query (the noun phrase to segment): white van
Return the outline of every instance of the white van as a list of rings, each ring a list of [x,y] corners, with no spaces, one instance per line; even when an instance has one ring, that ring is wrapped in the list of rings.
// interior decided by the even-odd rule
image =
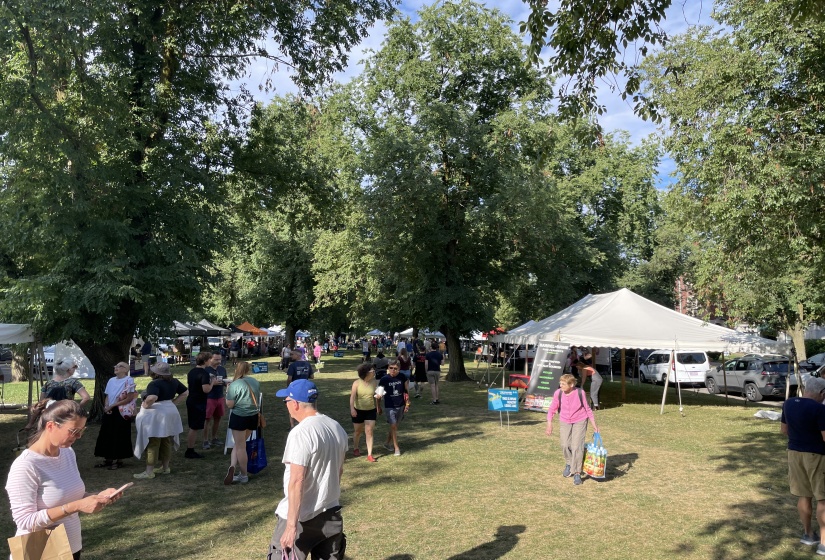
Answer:
[[[659,383],[665,381],[665,376],[669,375],[669,383],[676,383],[678,378],[678,383],[704,384],[705,373],[711,368],[708,356],[704,351],[692,350],[675,350],[675,376],[673,370],[670,366],[671,350],[655,350],[639,366],[640,381],[644,382]]]

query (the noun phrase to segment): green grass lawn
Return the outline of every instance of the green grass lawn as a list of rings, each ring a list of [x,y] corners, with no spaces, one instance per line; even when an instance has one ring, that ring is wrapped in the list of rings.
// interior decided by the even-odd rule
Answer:
[[[778,423],[752,418],[758,406],[737,401],[726,407],[723,398],[683,391],[684,416],[680,414],[671,389],[664,415],[658,414],[663,387],[628,385],[626,403],[621,403],[620,383],[606,381],[602,390],[603,407],[597,417],[609,454],[606,481],[586,480],[579,488],[560,475],[563,465],[557,437],[544,436],[545,416],[535,412],[511,413],[509,428],[500,426],[498,414],[486,411],[486,388],[473,382],[443,384],[440,407],[417,398],[400,429],[401,457],[393,457],[381,448],[387,425],[378,421],[376,465],[349,455],[344,468],[342,499],[349,558],[392,560],[417,559],[482,560],[499,559],[642,559],[678,557],[700,559],[811,558],[814,551],[799,544],[795,500],[788,494],[784,437],[778,433]],[[174,455],[171,476],[137,482],[121,501],[95,515],[83,516],[84,559],[264,559],[274,523],[273,510],[283,495],[281,458],[288,420],[283,406],[273,393],[285,384],[285,375],[276,372],[259,375],[265,393],[264,406],[269,425],[265,433],[270,466],[244,486],[224,487],[221,482],[229,461],[220,450],[209,450],[204,461],[183,460],[183,448]],[[347,398],[359,358],[351,353],[345,359],[328,358],[316,381],[321,392],[319,410],[337,419],[351,433]],[[135,459],[120,471],[94,469],[93,449],[99,426],[93,424],[76,446],[80,470],[89,491],[122,485],[144,466]],[[26,422],[22,411],[5,410],[1,415],[0,463],[6,472],[13,458],[14,434]],[[0,526],[7,537],[14,534],[13,524],[7,507],[0,509]],[[6,396],[24,394],[23,384],[6,385]],[[175,374],[183,377],[187,368],[180,367]],[[139,389],[148,381],[138,377]]]

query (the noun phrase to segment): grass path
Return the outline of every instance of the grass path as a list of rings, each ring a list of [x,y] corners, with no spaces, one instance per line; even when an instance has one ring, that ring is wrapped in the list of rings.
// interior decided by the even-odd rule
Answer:
[[[586,480],[580,488],[561,477],[562,461],[557,438],[544,436],[544,415],[525,411],[511,415],[510,428],[500,426],[498,414],[486,411],[486,388],[470,382],[443,384],[440,407],[417,398],[399,431],[403,456],[394,458],[379,446],[375,465],[349,455],[344,469],[343,506],[349,558],[392,560],[418,559],[451,560],[534,559],[652,559],[677,557],[694,559],[811,558],[814,551],[799,544],[795,500],[788,494],[784,438],[778,432],[778,423],[752,418],[758,407],[739,403],[726,407],[722,398],[684,392],[685,416],[680,415],[672,390],[664,416],[659,414],[662,387],[627,386],[627,403],[620,404],[620,383],[606,382],[602,390],[603,409],[597,413],[609,455],[607,481]],[[283,495],[281,458],[288,421],[282,404],[273,393],[286,382],[283,373],[260,374],[265,395],[266,435],[270,466],[244,486],[223,487],[221,481],[229,460],[218,450],[209,450],[204,461],[185,461],[180,450],[172,460],[173,475],[140,482],[121,501],[101,513],[83,518],[84,559],[263,559],[274,526],[273,509]],[[330,358],[316,380],[322,394],[319,409],[337,420],[351,433],[348,411],[348,394],[358,357]],[[94,469],[93,449],[99,426],[93,425],[75,446],[81,472],[89,491],[121,484],[143,468],[136,459],[120,472]],[[0,413],[0,464],[6,473],[12,460],[15,431],[26,422],[20,410]],[[8,506],[0,509],[0,526],[7,537],[14,534]],[[379,421],[376,439],[383,442],[387,425]],[[6,399],[24,391],[7,385]]]

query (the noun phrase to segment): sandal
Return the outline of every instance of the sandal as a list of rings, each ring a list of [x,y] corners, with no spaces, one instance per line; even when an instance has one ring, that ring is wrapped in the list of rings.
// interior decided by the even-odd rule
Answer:
[[[105,461],[94,465],[94,468],[107,468],[111,469],[112,465],[113,467],[113,462],[110,461],[108,462]]]
[[[108,470],[117,470],[124,467],[124,465],[122,461],[118,461],[114,463],[110,465],[109,464]]]

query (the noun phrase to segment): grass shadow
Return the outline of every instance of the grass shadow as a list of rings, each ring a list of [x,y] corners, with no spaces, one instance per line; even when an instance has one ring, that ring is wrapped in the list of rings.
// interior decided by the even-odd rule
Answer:
[[[446,560],[495,560],[501,558],[513,549],[518,543],[520,534],[526,531],[525,525],[513,525],[511,526],[500,526],[494,536],[493,540],[481,544],[471,549],[456,555],[450,557]]]
[[[795,541],[801,531],[796,512],[796,498],[790,495],[787,482],[786,438],[775,431],[764,430],[766,425],[751,419],[750,426],[742,435],[725,439],[721,444],[721,453],[709,456],[709,461],[716,464],[715,469],[721,473],[734,473],[742,480],[756,480],[755,489],[764,497],[729,504],[726,517],[706,524],[697,531],[697,537],[710,538],[713,544],[709,558],[713,560],[743,560],[753,558],[769,557],[796,558],[795,553],[784,549],[789,539]],[[694,543],[682,540],[673,549],[673,554],[683,554],[696,548]],[[810,558],[810,550],[800,549],[800,554]]]

